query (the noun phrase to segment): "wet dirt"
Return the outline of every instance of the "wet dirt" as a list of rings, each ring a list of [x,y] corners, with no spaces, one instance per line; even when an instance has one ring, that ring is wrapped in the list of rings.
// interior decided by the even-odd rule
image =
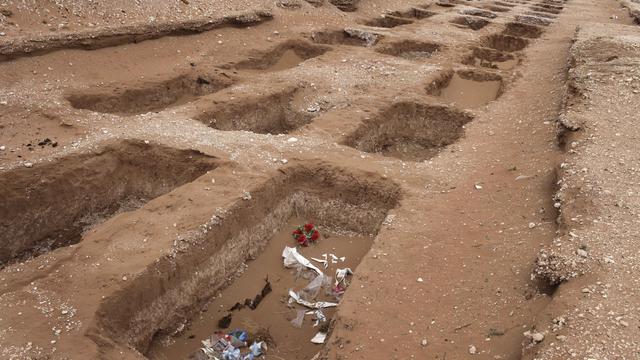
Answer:
[[[244,329],[251,333],[266,329],[274,341],[269,348],[268,357],[290,359],[310,359],[323,347],[309,341],[319,329],[313,326],[313,315],[305,315],[302,328],[296,328],[289,322],[296,317],[296,309],[307,309],[299,305],[287,305],[289,288],[298,291],[302,289],[313,279],[296,278],[296,270],[288,269],[283,266],[282,252],[286,245],[293,248],[296,244],[290,233],[304,223],[306,219],[293,217],[271,238],[261,254],[254,261],[249,261],[236,280],[207,305],[207,309],[180,334],[173,338],[155,339],[147,355],[152,360],[186,359],[201,347],[201,341],[218,331],[229,332],[235,329]],[[322,229],[322,224],[317,224],[322,236],[319,242],[308,247],[298,248],[299,252],[333,279],[336,269],[350,267],[356,274],[358,265],[373,243],[373,236],[336,234]],[[255,310],[245,308],[231,312],[227,311],[238,302],[242,303],[246,298],[254,298],[263,288],[267,277],[271,285],[272,292],[265,296]],[[346,257],[345,261],[338,260],[336,264],[330,263],[327,269],[311,258],[322,258],[322,254],[332,254],[338,257]],[[229,327],[225,329],[218,329],[218,321],[229,313],[233,316]],[[324,288],[316,300],[335,302],[336,297],[324,294]],[[335,312],[336,308],[327,308],[324,313],[330,321]]]
[[[481,81],[465,78],[456,73],[453,76],[447,86],[442,89],[439,96],[442,101],[448,103],[453,103],[456,107],[472,109],[480,107],[485,105],[496,99],[499,95],[501,85],[501,81],[493,80]]]

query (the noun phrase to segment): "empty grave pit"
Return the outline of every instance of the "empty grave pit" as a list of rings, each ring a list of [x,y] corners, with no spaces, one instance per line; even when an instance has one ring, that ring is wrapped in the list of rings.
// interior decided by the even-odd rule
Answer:
[[[421,19],[425,19],[433,16],[439,13],[422,8],[418,7],[412,7],[411,9],[405,10],[394,11],[389,13],[389,15],[404,18]]]
[[[503,81],[500,75],[490,72],[486,72],[471,70],[461,70],[457,71],[449,71],[445,72],[437,79],[427,86],[426,90],[428,94],[439,97],[444,102],[465,109],[472,109],[484,106],[496,99],[501,95],[503,86]]]
[[[560,10],[555,8],[549,7],[541,6],[537,5],[539,6],[531,6],[530,9],[535,11],[542,12],[546,12],[548,13],[557,15],[558,14],[562,11]]]
[[[363,22],[364,25],[375,27],[392,28],[399,26],[411,24],[413,23],[413,20],[402,17],[395,16],[391,15],[382,15],[382,16],[372,19]]]
[[[0,206],[0,265],[45,253],[53,249],[77,243],[82,239],[83,232],[119,212],[130,211],[140,207],[152,199],[167,193],[217,167],[218,159],[190,150],[183,150],[132,140],[123,140],[103,145],[95,150],[66,156],[51,162],[35,164],[32,168],[17,168],[0,175],[0,196],[3,200]]]
[[[530,39],[538,38],[543,34],[543,29],[537,26],[516,22],[512,22],[507,24],[502,34],[515,37],[532,38]]]
[[[518,66],[519,60],[515,55],[508,53],[504,53],[493,49],[481,47],[473,47],[470,54],[462,61],[463,64],[492,69],[503,70],[510,70]]]
[[[489,5],[485,5],[485,9],[495,12],[509,12],[511,9],[512,8],[506,7],[497,6]]]
[[[556,15],[548,13],[543,12],[531,11],[526,11],[525,14],[528,15],[544,18],[550,20],[555,19],[558,17]]]
[[[469,16],[460,16],[451,20],[450,22],[457,25],[474,30],[479,30],[491,23],[484,19],[477,18]]]
[[[130,83],[115,83],[69,93],[66,98],[75,109],[84,109],[102,113],[108,113],[126,116],[160,111],[168,107],[181,105],[192,101],[202,96],[216,92],[233,84],[234,81],[227,77],[219,74],[197,74],[183,74],[170,79],[137,81]]]
[[[204,105],[198,104],[197,108],[199,112],[194,118],[208,126],[222,131],[248,131],[265,134],[280,134],[287,133],[311,122],[320,112],[315,108],[304,108],[305,101],[304,97],[306,93],[303,88],[293,87],[285,87],[282,91],[258,95],[253,94],[239,97],[234,97],[230,100],[225,99],[210,104],[208,99]]]
[[[446,146],[451,144],[458,140],[464,133],[463,126],[472,120],[472,116],[464,111],[440,105],[432,105],[409,101],[395,103],[372,117],[364,119],[360,126],[354,131],[343,139],[342,144],[352,147],[365,152],[374,153],[409,161],[424,161],[434,156]]]
[[[322,347],[309,341],[318,330],[311,325],[313,316],[307,315],[301,328],[294,328],[290,322],[300,307],[291,308],[287,306],[288,289],[299,291],[309,283],[309,279],[296,279],[295,270],[283,269],[282,253],[285,246],[295,247],[291,232],[301,223],[312,221],[322,234],[318,243],[297,249],[307,259],[327,252],[348,258],[334,267],[348,265],[358,275],[357,265],[368,250],[388,212],[398,204],[400,193],[396,184],[375,174],[347,170],[316,161],[305,161],[281,169],[268,179],[251,190],[252,200],[239,200],[224,212],[224,216],[211,220],[204,227],[209,231],[197,231],[184,240],[182,249],[173,256],[162,257],[129,282],[123,290],[101,302],[98,325],[105,336],[136,349],[151,359],[176,359],[191,358],[202,346],[201,341],[219,331],[229,332],[238,327],[249,331],[250,340],[266,340],[270,342],[267,357],[291,359],[311,359]],[[239,310],[231,310],[234,305],[260,294],[268,278],[272,291],[265,295],[253,310],[245,307]],[[226,326],[218,321],[229,313],[232,317]],[[325,314],[330,321],[336,309],[327,309]],[[334,271],[329,268],[323,272],[330,278]],[[326,302],[325,293],[316,298]],[[185,329],[177,334],[176,329]]]
[[[311,34],[311,39],[316,43],[334,45],[343,45],[369,47],[374,45],[385,36],[374,32],[358,29],[347,28],[343,30],[330,30],[318,31]]]
[[[500,51],[507,52],[511,52],[520,51],[527,47],[529,43],[528,40],[519,37],[507,35],[498,34],[490,35],[482,40],[483,46],[494,49]]]
[[[411,40],[405,40],[391,43],[380,44],[375,50],[379,53],[400,57],[410,60],[417,60],[430,58],[437,53],[441,49],[441,45],[436,43]]]
[[[262,71],[266,72],[279,71],[292,68],[307,60],[320,56],[330,50],[330,47],[312,44],[305,41],[293,40],[284,43],[265,53],[255,55],[248,59],[232,65],[227,65],[223,67],[232,67],[238,69],[245,69]]]

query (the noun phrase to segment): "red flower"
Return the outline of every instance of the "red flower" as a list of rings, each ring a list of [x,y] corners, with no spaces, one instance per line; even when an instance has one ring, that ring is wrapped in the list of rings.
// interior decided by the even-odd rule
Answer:
[[[313,234],[311,236],[311,240],[314,241],[318,240],[320,236],[319,232],[316,230],[314,230]]]
[[[314,227],[315,226],[311,223],[308,223],[304,225],[304,229],[306,232],[310,232]]]
[[[299,236],[296,240],[301,246],[305,246],[305,248],[308,244],[308,242],[306,236]]]
[[[302,235],[302,231],[299,229],[295,229],[297,230],[294,230],[292,234],[293,234],[294,237],[297,237],[297,235]]]

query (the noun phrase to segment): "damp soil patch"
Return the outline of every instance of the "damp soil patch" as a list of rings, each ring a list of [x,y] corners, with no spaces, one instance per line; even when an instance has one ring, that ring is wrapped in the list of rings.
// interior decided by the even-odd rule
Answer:
[[[383,15],[383,16],[369,20],[363,22],[364,25],[375,27],[392,28],[399,26],[411,24],[413,23],[413,20],[402,17],[395,16],[391,15]]]
[[[199,114],[193,118],[211,127],[219,130],[230,131],[248,131],[265,134],[280,134],[287,133],[311,122],[319,113],[319,109],[303,109],[302,106],[304,93],[300,88],[288,87],[281,91],[264,95],[252,95],[244,97],[236,97],[232,99],[219,101],[199,107]]]
[[[287,359],[305,359],[319,351],[319,346],[313,344],[296,329],[296,338],[290,338],[287,334],[288,329],[279,328],[291,318],[293,311],[283,306],[279,294],[290,279],[291,273],[271,272],[271,263],[281,266],[284,243],[291,246],[296,243],[291,237],[292,225],[299,225],[300,221],[312,221],[328,239],[321,238],[318,248],[305,248],[299,251],[308,256],[327,249],[322,246],[336,247],[335,255],[344,256],[355,265],[368,249],[390,209],[396,206],[400,197],[399,188],[396,184],[373,173],[355,172],[316,161],[306,161],[302,163],[294,163],[273,173],[272,177],[250,189],[251,200],[238,200],[198,229],[182,236],[176,250],[154,262],[116,294],[104,300],[100,306],[97,328],[101,335],[126,344],[145,354],[150,354],[149,350],[187,324],[185,334],[201,336],[190,331],[202,326],[202,334],[212,335],[224,321],[220,325],[216,312],[220,309],[218,301],[225,305],[241,302],[246,298],[252,298],[264,288],[267,275],[272,291],[266,295],[254,310],[246,309],[234,311],[228,330],[238,325],[254,333],[266,333],[281,340],[270,348],[266,355],[288,351]],[[198,349],[189,347],[180,358],[185,358]],[[270,312],[271,306],[276,306],[283,311],[276,313]],[[209,316],[213,322],[200,322]],[[219,295],[229,289],[229,296]],[[275,242],[274,249],[269,248],[270,242]],[[338,248],[343,249],[343,255],[336,252]],[[242,278],[245,271],[250,280]],[[249,259],[249,271],[244,265]],[[309,316],[303,326],[308,327]],[[295,291],[300,289],[296,281]],[[284,346],[295,342],[296,346]],[[260,267],[263,261],[267,268]]]
[[[195,100],[199,97],[216,92],[233,84],[233,80],[221,74],[185,74],[165,80],[159,80],[139,81],[131,83],[110,84],[70,93],[65,97],[75,109],[84,109],[102,113],[108,113],[126,116],[160,111],[166,108],[185,104]]]
[[[485,19],[481,19],[469,16],[459,16],[450,21],[450,22],[457,25],[474,30],[479,30],[491,23]]]
[[[341,143],[365,152],[374,153],[409,161],[424,161],[434,156],[446,146],[455,142],[462,136],[464,131],[463,126],[473,119],[471,115],[463,111],[439,105],[430,105],[414,102],[399,102],[383,110],[373,117],[365,119],[355,131],[345,137]]]
[[[519,62],[518,58],[515,55],[498,51],[493,49],[481,47],[473,47],[471,54],[462,61],[463,64],[492,69],[503,70],[511,70],[517,66]]]
[[[218,160],[195,151],[177,149],[135,141],[126,140],[109,144],[89,153],[70,155],[51,162],[36,164],[30,168],[20,168],[4,173],[0,179],[0,196],[3,200],[0,206],[0,262],[5,263],[45,253],[53,249],[78,243],[86,230],[120,212],[133,210],[142,206],[150,200],[167,193],[217,167]]]
[[[289,69],[297,66],[304,61],[317,57],[327,52],[331,48],[326,46],[316,45],[302,41],[290,41],[279,45],[266,53],[255,55],[248,59],[233,65],[225,65],[226,68],[232,67],[238,69],[243,69],[256,70],[264,72],[268,72],[279,71]]]
[[[525,39],[518,37],[507,35],[494,34],[489,36],[485,37],[483,41],[484,46],[500,51],[507,52],[513,52],[522,50],[528,46],[529,42]]]
[[[486,105],[500,96],[503,82],[501,76],[493,73],[465,70],[453,72],[448,72],[440,79],[431,84],[427,88],[427,92],[431,95],[439,97],[444,102],[453,104],[457,107],[467,109],[473,109]]]
[[[418,60],[431,58],[433,56],[441,50],[441,45],[435,43],[410,40],[401,41],[387,44],[380,44],[375,50],[379,53],[400,57],[410,60]]]

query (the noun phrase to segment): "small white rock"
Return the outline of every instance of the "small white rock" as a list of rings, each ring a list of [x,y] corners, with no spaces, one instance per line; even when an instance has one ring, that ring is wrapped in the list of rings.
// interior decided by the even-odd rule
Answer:
[[[536,227],[536,224],[534,222],[530,222],[528,225],[529,229],[532,229]]]
[[[287,141],[290,143],[294,143],[298,141],[298,139],[294,137],[290,137]]]
[[[417,277],[417,282],[422,283],[424,281],[423,278],[419,277],[418,279]]]
[[[33,167],[33,163],[29,162],[25,162],[27,163],[24,163],[24,165],[26,168],[30,168]]]
[[[428,343],[427,340],[428,339],[422,339],[421,344],[424,348],[425,345],[426,347]]]
[[[469,346],[468,350],[470,354],[475,355],[477,352],[477,348],[473,345],[469,345]]]
[[[537,343],[542,342],[544,339],[544,334],[537,332],[531,335],[532,340]]]
[[[283,164],[287,164],[288,162],[288,160],[286,159],[281,159],[281,163]]]

